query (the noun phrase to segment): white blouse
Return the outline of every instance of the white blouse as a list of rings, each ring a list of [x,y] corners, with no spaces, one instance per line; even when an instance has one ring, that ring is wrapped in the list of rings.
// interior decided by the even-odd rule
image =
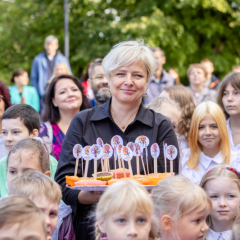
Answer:
[[[208,234],[207,235],[206,240],[231,240],[232,232],[231,230],[224,231],[222,232],[216,232],[209,228]]]
[[[184,150],[183,151],[183,155],[181,161],[182,166],[182,170],[180,174],[186,177],[187,178],[191,181],[199,185],[203,176],[205,173],[207,171],[213,167],[222,163],[222,152],[220,151],[215,157],[211,158],[207,156],[201,151],[200,156],[200,158],[197,166],[199,170],[195,170],[188,167],[187,163],[190,157],[190,149],[186,149]]]
[[[179,174],[181,171],[182,166],[181,164],[182,152],[183,150],[188,148],[187,145],[186,141],[185,143],[185,138],[184,136],[177,133],[174,134],[176,134],[179,148],[180,159],[179,160]]]
[[[226,122],[227,122],[227,126],[229,137],[230,146],[231,150],[235,151],[239,151],[240,153],[240,144],[239,144],[235,146],[234,145],[233,141],[232,132],[230,126],[230,118],[228,118]]]
[[[217,165],[222,164],[223,160],[222,156],[222,152],[220,151],[215,157],[211,158],[207,156],[201,151],[200,156],[200,158],[198,164],[198,170],[196,170],[192,169],[187,166],[187,163],[190,157],[190,149],[187,149],[183,150],[183,156],[181,160],[182,169],[183,170],[179,173],[189,179],[191,181],[199,185],[204,174],[213,167]],[[236,152],[235,151],[231,151],[231,153],[230,166],[237,169],[239,172],[240,170],[240,151]]]

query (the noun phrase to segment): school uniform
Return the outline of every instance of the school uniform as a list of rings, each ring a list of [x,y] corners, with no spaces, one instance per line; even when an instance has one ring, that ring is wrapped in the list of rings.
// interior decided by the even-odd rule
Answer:
[[[208,234],[207,235],[206,240],[231,240],[232,232],[231,230],[224,231],[222,232],[216,232],[209,228]]]
[[[230,146],[231,150],[238,152],[239,152],[239,156],[240,154],[240,144],[239,144],[235,146],[234,145],[233,141],[232,132],[230,126],[230,118],[228,118],[226,122],[227,124],[228,133],[229,137]]]
[[[208,171],[213,167],[222,163],[223,162],[222,151],[219,152],[215,157],[211,158],[207,156],[201,151],[199,161],[197,166],[198,170],[195,170],[188,167],[187,163],[190,157],[190,149],[185,149],[187,150],[183,150],[183,156],[181,160],[181,165],[182,169],[181,174],[187,178],[191,181],[199,185],[204,174]],[[230,166],[237,169],[239,172],[240,170],[240,158],[239,153],[235,152],[236,151],[231,151],[231,153]]]
[[[182,170],[181,175],[185,176],[187,178],[191,181],[199,185],[203,176],[205,173],[207,171],[213,167],[222,163],[223,159],[222,158],[222,152],[220,151],[215,157],[211,158],[207,156],[201,151],[200,156],[197,167],[198,167],[198,170],[195,170],[188,167],[187,163],[190,157],[190,149],[186,149],[184,150],[183,151],[183,155],[181,161],[182,166]]]

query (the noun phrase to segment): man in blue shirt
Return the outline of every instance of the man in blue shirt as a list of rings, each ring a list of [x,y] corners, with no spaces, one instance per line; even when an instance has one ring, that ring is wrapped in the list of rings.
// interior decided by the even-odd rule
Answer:
[[[102,59],[96,59],[90,69],[89,77],[88,82],[89,86],[93,91],[94,97],[95,98],[89,101],[89,102],[91,106],[92,107],[101,105],[109,100],[110,96],[109,91],[110,90],[109,88],[108,81],[106,77],[105,73],[102,67]]]
[[[59,63],[65,63],[68,67],[71,73],[71,69],[68,60],[64,55],[57,51],[58,47],[59,47],[58,43],[58,39],[55,36],[51,35],[45,39],[45,45],[44,43],[45,51],[41,53],[40,53],[34,58],[31,69],[31,84],[36,88],[39,95],[40,101],[40,113],[44,106],[44,95],[47,82],[52,76],[54,67],[56,65]]]
[[[151,102],[154,98],[158,97],[165,87],[170,87],[174,85],[174,78],[167,72],[163,69],[163,65],[165,64],[166,60],[163,50],[158,47],[156,47],[152,49],[158,65],[158,67],[155,73],[152,77],[149,83],[147,93],[148,97],[145,99],[144,100],[144,104],[147,104]]]

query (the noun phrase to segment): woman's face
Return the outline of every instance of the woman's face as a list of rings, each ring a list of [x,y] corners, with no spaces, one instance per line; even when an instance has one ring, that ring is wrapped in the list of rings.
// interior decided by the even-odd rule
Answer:
[[[192,68],[192,69],[189,75],[189,81],[191,85],[203,85],[206,80],[205,74],[203,70],[201,68],[197,68],[196,67]]]
[[[200,123],[199,125],[198,140],[202,147],[202,151],[205,152],[205,150],[210,149],[214,150],[218,150],[220,143],[221,140],[218,128],[218,126],[215,119],[214,118],[211,114],[207,114]]]
[[[62,79],[58,81],[55,86],[55,95],[52,101],[55,107],[58,107],[60,112],[63,111],[79,111],[80,108],[82,104],[82,95],[80,90],[76,84],[70,79]]]
[[[28,73],[26,72],[25,71],[22,75],[14,77],[15,84],[21,86],[29,85],[28,84],[29,79],[28,77]]]
[[[112,71],[109,83],[110,87],[110,89],[113,99],[117,100],[118,102],[131,104],[141,100],[147,88],[148,83],[147,80],[147,72],[146,68],[142,62],[137,62],[127,66],[121,67],[117,69]]]
[[[234,115],[239,115],[240,113],[240,92],[237,90],[229,83],[225,89],[223,93],[222,100],[223,105],[225,110],[229,116]]]

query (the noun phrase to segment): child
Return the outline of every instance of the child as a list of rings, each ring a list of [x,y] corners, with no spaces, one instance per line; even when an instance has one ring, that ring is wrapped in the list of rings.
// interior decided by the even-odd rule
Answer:
[[[232,240],[240,240],[240,212],[239,212],[236,218],[232,228]]]
[[[240,149],[240,126],[239,122],[240,116],[240,72],[235,72],[237,73],[232,73],[226,76],[223,80],[219,88],[217,95],[217,102],[224,112],[227,119],[227,125],[230,143],[230,146],[232,150],[239,151]]]
[[[0,201],[0,239],[23,240],[29,239],[40,240],[51,240],[51,238],[47,237],[46,225],[45,220],[43,214],[31,201],[26,198],[18,196],[9,196]]]
[[[96,221],[95,225],[96,233],[96,240],[100,239],[102,234],[106,234],[108,240],[127,239],[132,239],[145,240],[149,238],[151,227],[152,222],[153,204],[151,199],[148,194],[147,190],[140,184],[134,181],[129,180],[127,181],[122,181],[115,183],[107,188],[107,189],[102,195],[97,205],[96,212]]]
[[[19,105],[14,105],[8,108],[4,113],[2,117],[2,139],[5,146],[8,152],[12,149],[15,144],[24,139],[37,137],[40,127],[40,122],[39,115],[31,106],[24,104],[17,104]],[[6,188],[7,174],[6,170],[7,168],[7,156],[0,160],[0,197],[4,196],[8,192]],[[49,158],[51,177],[53,180],[54,178],[57,166],[57,162],[55,158],[50,155]]]
[[[178,132],[178,125],[181,120],[181,111],[182,111],[179,104],[168,98],[164,97],[158,97],[151,101],[152,102],[145,107],[152,109],[156,112],[160,113],[168,118],[171,122],[173,126],[175,132]]]
[[[180,146],[181,144],[182,148],[183,149],[188,148],[187,147],[189,143],[189,133],[192,115],[194,111],[195,107],[195,105],[193,97],[186,87],[180,86],[172,86],[174,87],[169,87],[164,89],[160,95],[160,97],[165,97],[169,98],[178,103],[179,103],[182,110],[182,119],[180,123],[179,121],[178,131],[180,135],[177,140],[182,142],[178,145]]]
[[[53,237],[53,240],[64,239],[75,240],[75,236],[72,223],[71,212],[71,208],[60,202],[62,194],[59,185],[49,178],[50,174],[49,169],[49,156],[42,144],[38,141],[34,139],[25,139],[16,144],[9,154],[7,161],[8,166],[7,171],[7,180],[9,187],[9,194],[20,195],[30,198],[36,205],[38,207],[42,209],[47,219],[51,219],[50,224],[48,220],[48,235]],[[58,208],[59,204],[59,218],[57,218]],[[29,170],[38,171],[36,172],[29,172]],[[57,227],[56,229],[56,224],[58,221]]]
[[[154,212],[156,216],[159,221],[159,229],[161,237],[161,240],[165,240],[169,239],[174,240],[191,240],[204,239],[205,232],[208,230],[208,227],[205,220],[209,213],[211,208],[211,202],[205,191],[195,184],[191,182],[182,176],[177,176],[167,178],[160,182],[158,184],[153,190],[152,194],[152,198],[154,203]]]
[[[234,152],[231,153],[228,136],[228,133],[225,120],[224,115],[220,107],[216,103],[209,101],[200,104],[195,110],[193,114],[191,127],[190,130],[190,143],[189,141],[190,148],[183,150],[183,156],[181,160],[182,168],[181,174],[183,175],[195,183],[199,184],[205,172],[214,166],[218,164],[230,164],[230,162],[233,167],[237,167],[238,163],[237,158],[237,154]]]
[[[16,104],[23,103],[27,104],[34,108],[38,113],[40,109],[39,97],[36,88],[32,86],[28,86],[28,84],[29,80],[27,71],[26,71],[22,69],[19,69],[15,71],[14,70],[11,80],[12,83],[15,83],[15,85],[9,87],[9,91],[11,96],[11,100],[12,104]]]
[[[213,101],[215,97],[216,91],[204,86],[207,79],[207,74],[208,74],[205,68],[202,64],[191,64],[188,69],[187,72],[187,76],[189,81],[189,85],[188,90],[192,93],[194,100],[196,106],[200,104],[202,102],[209,101]]]
[[[214,239],[223,240],[231,240],[231,232],[232,226],[236,216],[239,211],[240,205],[240,173],[236,170],[231,167],[220,165],[214,167],[205,174],[202,179],[200,185],[206,192],[210,198],[212,203],[212,209],[209,216],[209,222],[208,220],[209,229],[206,240],[216,240]]]

